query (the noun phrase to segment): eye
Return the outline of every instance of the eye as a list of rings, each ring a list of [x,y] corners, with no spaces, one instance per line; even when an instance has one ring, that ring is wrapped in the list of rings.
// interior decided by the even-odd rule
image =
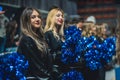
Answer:
[[[32,14],[31,19],[37,18],[41,19],[41,16],[40,15],[36,16],[38,15],[33,15]]]
[[[31,16],[32,20],[33,19],[37,17],[34,15]]]
[[[55,15],[58,17],[61,15],[59,14]]]
[[[41,19],[41,16],[39,15],[40,16],[36,16]]]

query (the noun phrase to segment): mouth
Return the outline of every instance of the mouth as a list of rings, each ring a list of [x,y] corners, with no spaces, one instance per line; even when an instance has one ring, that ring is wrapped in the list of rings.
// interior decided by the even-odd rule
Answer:
[[[38,22],[34,23],[37,25],[40,25],[40,23]]]
[[[63,23],[63,20],[57,20],[61,23]]]

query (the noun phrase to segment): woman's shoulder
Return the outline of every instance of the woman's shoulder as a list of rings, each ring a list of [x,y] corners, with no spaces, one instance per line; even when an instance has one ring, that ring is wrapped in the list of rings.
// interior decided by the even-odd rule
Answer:
[[[52,35],[53,35],[53,34],[52,30],[45,32],[45,36]]]
[[[23,35],[21,39],[22,42],[33,42],[33,39],[29,36]]]
[[[45,34],[52,34],[52,30],[48,30],[50,31],[46,31]]]

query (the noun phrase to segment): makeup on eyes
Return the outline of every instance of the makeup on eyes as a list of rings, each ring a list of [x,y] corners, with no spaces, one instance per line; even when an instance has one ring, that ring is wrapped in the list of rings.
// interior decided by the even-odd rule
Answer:
[[[33,15],[30,17],[33,19],[37,17],[41,19],[41,16],[37,15],[39,16]]]

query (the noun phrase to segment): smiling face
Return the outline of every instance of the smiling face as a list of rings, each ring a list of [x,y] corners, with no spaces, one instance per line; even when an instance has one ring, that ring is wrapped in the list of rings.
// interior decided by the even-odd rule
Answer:
[[[30,17],[31,21],[31,25],[35,28],[39,28],[41,25],[41,19],[40,14],[36,11],[34,9]]]
[[[63,13],[60,11],[59,10],[55,16],[55,24],[60,25],[62,25],[64,20]]]

